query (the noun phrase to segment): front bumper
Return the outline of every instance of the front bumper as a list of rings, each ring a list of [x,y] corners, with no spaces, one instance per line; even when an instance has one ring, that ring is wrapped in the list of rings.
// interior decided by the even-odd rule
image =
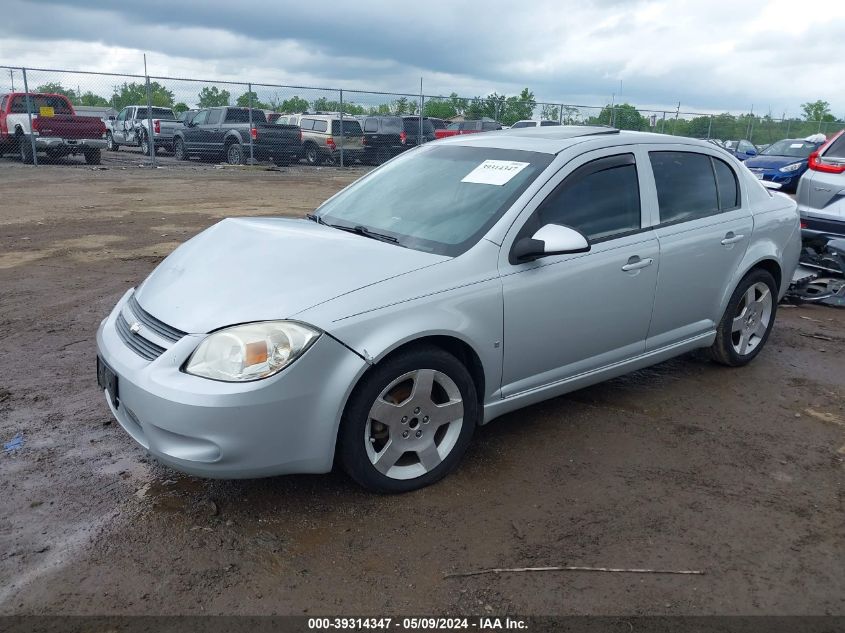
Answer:
[[[72,152],[82,151],[86,149],[104,149],[107,145],[106,139],[66,139],[59,137],[53,137],[35,136],[35,145],[37,150],[62,150]]]
[[[752,173],[759,179],[780,184],[783,189],[788,189],[796,187],[804,171],[791,172],[787,173],[781,172],[777,169],[771,169],[749,168]]]
[[[278,374],[264,380],[242,383],[228,383],[187,375],[179,369],[205,335],[186,335],[154,360],[147,361],[130,349],[117,334],[116,321],[132,291],[125,295],[97,330],[97,346],[100,355],[118,377],[118,402],[116,407],[106,393],[106,400],[115,418],[129,434],[158,460],[186,473],[213,478],[247,478],[296,473],[322,473],[331,470],[340,416],[351,389],[366,367],[364,360],[324,333],[302,357]]]

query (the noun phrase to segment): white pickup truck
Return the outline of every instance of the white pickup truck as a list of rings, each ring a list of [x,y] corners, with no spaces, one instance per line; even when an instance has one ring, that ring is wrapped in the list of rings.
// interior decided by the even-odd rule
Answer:
[[[116,117],[106,123],[107,129],[106,137],[108,150],[117,151],[121,145],[136,147],[140,147],[144,154],[150,154],[149,137],[148,108],[144,105],[124,107]],[[176,129],[181,129],[183,125],[171,108],[151,107],[152,121],[152,133],[156,150],[162,149],[169,152],[173,152],[173,139]]]

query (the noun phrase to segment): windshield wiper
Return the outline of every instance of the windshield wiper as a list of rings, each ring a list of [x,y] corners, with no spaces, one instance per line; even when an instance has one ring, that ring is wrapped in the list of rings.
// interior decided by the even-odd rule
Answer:
[[[319,216],[313,213],[308,213],[307,215],[306,213],[306,218],[311,221],[313,221],[319,224],[327,225],[327,223]]]
[[[307,219],[326,226],[340,230],[357,234],[369,238],[400,245],[397,238],[386,234],[374,231],[363,225],[346,226],[342,225],[329,223],[323,220],[321,216],[311,213],[305,215]]]

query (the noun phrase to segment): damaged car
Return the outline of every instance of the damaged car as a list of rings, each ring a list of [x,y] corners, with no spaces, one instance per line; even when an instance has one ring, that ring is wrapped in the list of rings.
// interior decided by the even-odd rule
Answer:
[[[404,492],[434,483],[456,468],[477,427],[511,411],[705,347],[720,364],[736,367],[750,363],[764,348],[799,257],[800,231],[795,202],[780,193],[770,193],[737,161],[710,142],[590,126],[552,126],[455,137],[404,152],[330,198],[306,219],[264,217],[223,220],[177,248],[136,288],[127,290],[97,330],[97,376],[109,409],[126,432],[159,461],[196,476],[231,478],[329,472],[337,461],[361,485],[377,492]]]

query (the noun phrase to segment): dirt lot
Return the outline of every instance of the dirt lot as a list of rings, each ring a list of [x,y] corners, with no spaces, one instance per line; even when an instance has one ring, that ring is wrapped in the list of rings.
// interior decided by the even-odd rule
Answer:
[[[687,614],[845,614],[843,483],[845,452],[845,312],[823,307],[782,308],[767,348],[751,367],[731,371],[692,355],[511,414],[480,430],[459,472],[431,488],[403,496],[383,497],[363,493],[341,473],[247,481],[210,481],[187,477],[151,462],[112,419],[94,380],[94,330],[126,288],[138,284],[173,247],[226,215],[302,214],[362,173],[362,169],[219,170],[206,163],[142,170],[129,153],[108,159],[105,170],[65,166],[30,169],[7,157],[0,165],[0,440],[23,439],[19,449],[0,452],[0,614],[352,613]],[[572,565],[704,570],[701,576],[570,573],[521,574],[444,579],[444,573],[485,567]]]

